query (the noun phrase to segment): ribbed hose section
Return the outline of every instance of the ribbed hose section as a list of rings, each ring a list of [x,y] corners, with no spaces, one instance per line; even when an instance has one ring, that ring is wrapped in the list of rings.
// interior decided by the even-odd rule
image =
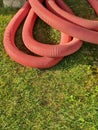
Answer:
[[[43,56],[54,57],[60,57],[69,55],[77,51],[82,45],[82,41],[79,41],[81,40],[75,38],[74,40],[73,38],[71,42],[71,37],[66,34],[61,32],[61,36],[60,45],[49,45],[40,43],[36,41],[32,35],[32,32],[36,18],[36,16],[34,14],[33,10],[31,9],[26,19],[25,23],[23,27],[23,31],[22,34],[24,43],[27,48],[32,51],[39,55]],[[47,8],[49,8],[48,5]]]

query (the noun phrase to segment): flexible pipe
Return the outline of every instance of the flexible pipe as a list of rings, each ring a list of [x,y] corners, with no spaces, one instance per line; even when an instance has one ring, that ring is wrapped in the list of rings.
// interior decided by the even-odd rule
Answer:
[[[64,0],[46,0],[46,1],[48,5],[49,6],[51,6],[49,7],[57,13],[55,14],[57,14],[61,17],[68,20],[68,21],[72,21],[71,22],[86,28],[94,30],[98,29],[98,21],[89,20],[87,19],[81,18],[70,13],[65,9],[67,8],[63,8],[62,10],[62,6],[63,5],[65,4],[66,6],[65,2],[62,1]],[[57,1],[58,4],[61,3],[63,4],[60,4],[61,6],[59,7],[56,3]]]
[[[62,56],[61,58],[57,58],[41,57],[33,56],[26,54],[18,49],[15,44],[14,40],[15,36],[15,34],[19,26],[23,20],[24,20],[28,13],[30,9],[30,6],[28,2],[25,3],[25,4],[12,19],[8,25],[5,31],[4,36],[4,46],[6,51],[13,60],[25,66],[27,66],[35,68],[47,68],[51,67],[55,65],[61,60],[62,60]]]
[[[77,37],[78,39],[86,41],[91,43],[98,44],[98,32],[96,31],[90,30],[86,28],[82,27],[68,21],[57,16],[48,10],[41,4],[39,0],[29,0],[29,2],[33,9],[36,14],[44,21],[53,27],[60,31],[64,33],[66,33],[71,36],[73,37]]]
[[[32,35],[32,32],[36,18],[36,16],[33,11],[32,9],[31,9],[26,19],[25,23],[23,27],[23,30],[22,35],[24,43],[27,48],[33,52],[34,52],[39,55],[43,56],[54,57],[60,57],[69,55],[75,52],[80,49],[80,48],[82,45],[82,41],[78,40],[80,39],[74,38],[70,41],[68,40],[70,40],[70,36],[69,36],[66,34],[61,32],[61,40],[60,45],[53,45],[38,43],[40,42],[36,41]],[[67,37],[67,41],[66,43],[66,39]]]
[[[82,40],[90,42],[94,44],[98,44],[98,31],[97,33],[98,27],[98,22],[96,21],[84,19],[74,15],[73,11],[71,10],[63,0],[28,0],[24,5],[16,14],[12,19],[6,28],[4,35],[4,46],[6,51],[13,60],[25,66],[27,66],[35,68],[48,68],[53,66],[60,62],[63,58],[63,57],[71,54],[79,50],[82,45]],[[33,35],[32,34],[36,20],[38,16],[49,25],[53,27],[61,32],[61,37],[60,44],[58,45],[51,45],[42,43],[35,40]],[[21,51],[16,47],[15,40],[15,36],[16,32],[20,25],[25,19],[25,22],[23,27],[22,36],[25,46],[32,52],[36,54],[38,54],[38,56],[29,55]],[[96,12],[98,15],[98,7],[97,9],[98,1],[96,0],[88,0],[88,2],[89,2]],[[43,6],[42,2],[46,2],[47,8]]]

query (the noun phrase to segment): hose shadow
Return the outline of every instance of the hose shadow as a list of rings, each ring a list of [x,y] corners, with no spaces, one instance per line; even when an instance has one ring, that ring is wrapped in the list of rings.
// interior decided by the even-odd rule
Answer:
[[[59,70],[63,71],[66,70],[70,70],[70,68],[71,68],[83,65],[85,66],[86,65],[90,66],[94,66],[98,67],[98,46],[93,44],[87,43],[85,42],[81,48],[80,50],[79,50],[73,54],[66,57],[64,57],[64,58],[59,64],[52,68],[51,69],[52,71]]]

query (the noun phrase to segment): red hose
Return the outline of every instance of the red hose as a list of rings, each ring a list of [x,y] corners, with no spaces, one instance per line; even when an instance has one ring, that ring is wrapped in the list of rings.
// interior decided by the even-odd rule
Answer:
[[[37,68],[47,68],[51,67],[55,65],[61,60],[62,60],[62,56],[61,58],[53,58],[43,57],[39,57],[28,55],[19,50],[16,46],[14,42],[15,32],[16,34],[17,28],[18,28],[20,24],[24,19],[28,13],[29,9],[30,11],[30,7],[27,1],[25,4],[18,12],[13,18],[7,27],[4,34],[4,46],[6,51],[13,60],[25,66],[27,66]]]
[[[79,50],[82,45],[82,40],[90,42],[94,44],[98,44],[98,31],[97,33],[98,27],[98,22],[96,21],[88,20],[75,16],[71,9],[67,6],[63,0],[28,0],[12,19],[8,25],[5,31],[4,36],[4,46],[6,51],[13,60],[25,66],[27,66],[35,68],[48,68],[53,66],[63,59],[63,57],[71,54]],[[37,15],[44,21],[51,26],[57,29],[61,32],[61,37],[60,44],[58,45],[47,45],[43,43],[41,43],[35,40],[32,34],[33,29],[36,21]],[[25,45],[29,50],[39,55],[40,56],[34,56],[26,54],[18,49],[16,46],[14,41],[16,32],[19,27],[21,23],[25,18],[26,20],[23,27],[22,37]],[[91,5],[95,10],[98,15],[98,9],[96,5],[98,5],[98,1],[94,0],[88,0]],[[47,10],[42,4],[43,1],[45,1],[47,6]]]
[[[70,36],[67,35],[63,33],[61,33],[61,40],[60,44],[62,45],[49,45],[40,43],[35,40],[33,36],[32,38],[32,32],[36,18],[36,16],[34,14],[33,10],[31,9],[26,19],[23,29],[23,40],[26,47],[33,52],[37,54],[42,56],[55,57],[60,57],[69,55],[77,51],[82,45],[82,41],[78,40],[80,39],[74,38],[73,37],[72,41],[70,41],[65,44],[65,40],[67,39],[64,38],[68,37],[67,40],[71,40],[70,39]]]
[[[65,19],[66,20],[71,21],[71,22],[86,28],[94,30],[98,29],[98,21],[89,20],[82,18],[79,17],[69,13],[66,9],[66,8],[63,7],[64,8],[62,9],[61,9],[63,4],[64,5],[65,4],[66,6],[65,2],[62,1],[64,0],[55,0],[57,1],[53,0],[46,0],[46,1],[48,5],[48,7],[49,5],[51,9],[55,11],[53,12],[56,12],[58,15],[59,16]],[[60,4],[60,8],[56,3],[56,2],[59,3],[63,3],[61,4]]]
[[[44,21],[51,26],[64,33],[66,33],[70,35],[71,36],[76,37],[81,40],[82,40],[96,44],[98,44],[98,32],[91,30],[88,29],[77,25],[61,18],[57,16],[48,10],[41,4],[39,0],[29,0],[29,2],[33,9],[36,14]]]

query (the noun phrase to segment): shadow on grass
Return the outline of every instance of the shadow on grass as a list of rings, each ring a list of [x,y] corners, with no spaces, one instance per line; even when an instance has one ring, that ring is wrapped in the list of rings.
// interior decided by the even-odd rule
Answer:
[[[5,15],[14,15],[19,10],[19,8],[3,7],[3,4],[2,5],[0,5],[0,15],[6,16]],[[1,3],[0,3],[1,4]]]

